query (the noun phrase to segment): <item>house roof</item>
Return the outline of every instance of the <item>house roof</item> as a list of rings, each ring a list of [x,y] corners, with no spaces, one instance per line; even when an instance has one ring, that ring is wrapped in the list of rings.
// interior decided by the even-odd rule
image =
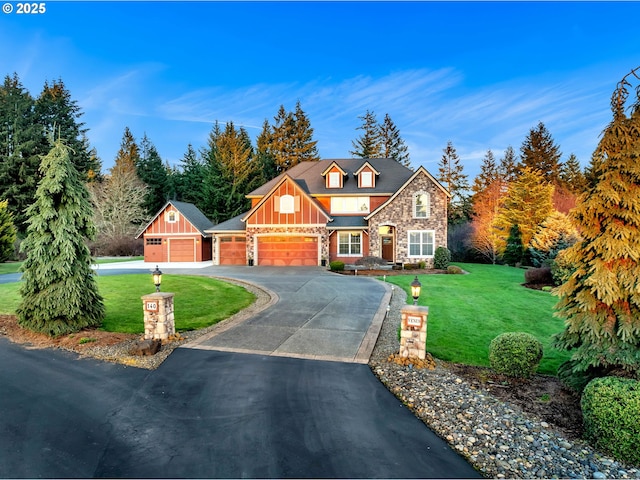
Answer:
[[[212,228],[213,224],[196,206],[190,203],[172,200],[170,200],[161,208],[145,226],[135,238],[139,238],[167,207],[171,205],[193,225],[203,237],[207,237],[206,229]]]
[[[280,182],[285,174],[292,178],[301,188],[309,194],[315,196],[344,194],[386,194],[391,195],[401,188],[414,173],[411,169],[393,159],[379,158],[353,158],[349,159],[338,159],[302,162],[248,194],[249,198],[259,198],[270,192],[276,184]],[[347,174],[344,180],[343,189],[326,188],[325,178],[321,175],[334,163]],[[358,188],[358,182],[354,175],[367,162],[374,170],[380,173],[376,181],[375,188]]]
[[[212,233],[214,234],[224,232],[242,232],[246,231],[246,225],[242,218],[249,212],[244,212],[244,213],[225,221],[218,224],[206,230],[207,233]]]
[[[361,216],[334,216],[332,221],[327,223],[327,228],[331,229],[354,228],[368,228],[368,222]]]

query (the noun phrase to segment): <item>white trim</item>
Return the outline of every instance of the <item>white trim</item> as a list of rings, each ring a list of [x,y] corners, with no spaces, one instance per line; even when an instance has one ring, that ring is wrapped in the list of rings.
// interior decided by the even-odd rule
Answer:
[[[420,190],[413,193],[412,198],[412,218],[422,220],[431,218],[431,198],[430,193],[423,190]],[[426,203],[426,216],[417,216],[417,196],[425,195],[427,200]]]
[[[363,230],[350,230],[348,231],[339,231],[338,234],[336,246],[336,251],[337,257],[363,257]],[[355,234],[359,234],[360,238],[360,244],[359,242],[360,249],[360,253],[358,254],[351,253],[343,254],[340,253],[340,236],[343,234],[348,234],[350,235]],[[351,250],[352,243],[349,240],[349,250]]]

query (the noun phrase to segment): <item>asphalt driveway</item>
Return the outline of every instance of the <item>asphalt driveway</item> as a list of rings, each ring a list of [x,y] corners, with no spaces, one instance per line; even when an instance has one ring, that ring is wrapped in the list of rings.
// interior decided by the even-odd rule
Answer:
[[[87,359],[58,350],[31,350],[0,339],[0,466],[0,478],[86,478],[90,477],[143,478],[480,478],[479,474],[386,390],[364,363],[374,319],[384,308],[385,286],[370,279],[338,276],[314,269],[208,268],[186,271],[167,269],[166,273],[210,274],[257,283],[276,293],[280,301],[243,324],[203,340],[196,348],[177,348],[157,370],[149,371]]]

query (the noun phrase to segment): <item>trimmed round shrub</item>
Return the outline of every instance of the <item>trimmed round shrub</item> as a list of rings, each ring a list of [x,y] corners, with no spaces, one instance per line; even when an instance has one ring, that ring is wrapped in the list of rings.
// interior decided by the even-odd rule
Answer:
[[[345,266],[344,262],[340,261],[331,261],[329,265],[331,271],[344,271]]]
[[[438,247],[434,254],[434,269],[446,270],[448,266],[451,261],[451,252],[445,247]]]
[[[620,460],[637,465],[640,465],[640,381],[625,378],[611,377],[601,377],[593,380],[585,387],[581,399],[581,406],[583,417],[585,436],[595,447],[608,453]]]
[[[489,348],[489,359],[491,367],[495,372],[511,377],[524,378],[528,378],[536,372],[543,355],[543,344],[532,335],[524,332],[507,332],[498,336],[491,341]]]
[[[451,265],[447,267],[447,273],[450,274],[461,274],[465,273],[463,271],[460,267],[453,265]]]
[[[538,268],[530,268],[526,270],[524,275],[526,284],[535,284],[552,285],[554,281],[550,267],[540,267]]]

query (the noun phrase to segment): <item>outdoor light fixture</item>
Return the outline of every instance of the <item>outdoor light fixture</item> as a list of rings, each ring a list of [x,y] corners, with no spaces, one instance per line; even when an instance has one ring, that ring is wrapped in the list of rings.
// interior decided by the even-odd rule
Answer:
[[[159,269],[157,264],[155,269],[152,273],[153,278],[153,282],[156,288],[156,292],[159,292],[162,279],[162,273]]]
[[[417,305],[418,299],[420,295],[421,291],[421,286],[422,286],[416,275],[415,278],[411,283],[410,285],[411,289],[411,293],[414,300],[414,305]]]

